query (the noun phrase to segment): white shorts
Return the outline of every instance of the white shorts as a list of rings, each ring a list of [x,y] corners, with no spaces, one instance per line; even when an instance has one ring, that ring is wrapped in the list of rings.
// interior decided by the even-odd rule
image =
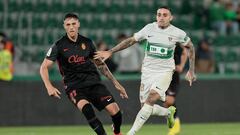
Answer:
[[[140,102],[143,103],[145,102],[150,92],[150,90],[155,90],[160,96],[160,100],[165,101],[166,96],[165,92],[166,92],[171,82],[172,78],[173,72],[153,73],[149,73],[149,72],[147,73],[142,73],[141,79],[140,94]]]

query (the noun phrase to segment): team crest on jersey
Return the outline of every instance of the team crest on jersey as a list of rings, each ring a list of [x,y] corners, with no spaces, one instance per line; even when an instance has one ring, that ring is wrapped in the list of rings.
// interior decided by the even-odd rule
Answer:
[[[168,37],[169,41],[172,41],[173,38],[172,37]]]
[[[84,51],[86,49],[86,45],[83,43],[82,42],[81,47]]]

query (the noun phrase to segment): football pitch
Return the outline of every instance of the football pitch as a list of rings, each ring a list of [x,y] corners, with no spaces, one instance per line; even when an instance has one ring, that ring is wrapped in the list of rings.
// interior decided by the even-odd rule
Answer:
[[[48,127],[43,126],[23,127],[0,127],[0,135],[95,135],[90,128],[86,125],[87,126],[46,126]],[[213,123],[211,124],[182,124],[181,130],[181,134],[178,135],[240,135],[240,123]],[[146,125],[139,131],[137,135],[167,135],[167,126],[162,124],[159,125],[155,124],[153,125],[150,124]],[[122,127],[123,135],[127,134],[125,133],[130,129],[130,125],[125,125]],[[113,134],[111,130],[110,125],[105,125],[105,126],[106,131],[107,129],[108,135],[112,135]]]

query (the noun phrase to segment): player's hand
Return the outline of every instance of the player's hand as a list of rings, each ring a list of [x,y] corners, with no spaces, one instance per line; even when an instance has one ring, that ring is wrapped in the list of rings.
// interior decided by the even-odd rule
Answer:
[[[192,82],[195,81],[196,81],[196,76],[194,72],[195,71],[191,71],[189,70],[186,75],[185,78],[185,79],[189,81],[189,85],[192,86]]]
[[[126,99],[128,99],[128,96],[126,92],[124,87],[120,84],[118,83],[116,83],[114,84],[116,88],[120,93],[121,98]]]
[[[104,61],[109,58],[112,54],[112,52],[108,51],[97,51],[96,53],[95,51],[94,59],[99,59],[99,58],[103,60]]]
[[[176,65],[175,70],[179,73],[183,72],[183,69],[184,67],[180,65]]]
[[[61,92],[59,90],[52,86],[51,86],[47,88],[48,94],[49,96],[54,97],[60,99],[61,99],[60,94],[61,96]]]

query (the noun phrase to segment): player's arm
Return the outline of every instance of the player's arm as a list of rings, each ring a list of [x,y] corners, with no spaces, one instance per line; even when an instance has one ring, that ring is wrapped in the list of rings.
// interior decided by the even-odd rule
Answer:
[[[137,42],[134,37],[130,37],[126,39],[121,42],[111,49],[107,51],[100,51],[96,52],[96,55],[94,55],[94,59],[97,59],[102,58],[103,60],[104,61],[110,57],[113,53],[120,51],[129,47],[133,45]]]
[[[45,58],[41,65],[40,70],[40,74],[46,88],[49,96],[52,96],[60,99],[60,94],[61,94],[59,90],[54,87],[50,81],[49,76],[49,69],[54,63],[54,62]]]
[[[192,82],[196,80],[195,69],[195,51],[192,41],[191,43],[191,39],[187,44],[188,45],[185,45],[188,49],[189,67],[189,69],[186,75],[186,79],[190,82],[190,87],[192,84]]]
[[[111,49],[110,48],[109,52],[114,53],[120,51],[129,47],[133,45],[137,42],[134,37],[129,37],[131,38],[128,38],[124,40]]]
[[[123,86],[121,86],[121,85],[112,74],[105,63],[100,59],[94,59],[92,60],[101,73],[110,80],[111,80],[116,88],[120,93],[120,96],[123,98],[128,98],[128,96]]]

